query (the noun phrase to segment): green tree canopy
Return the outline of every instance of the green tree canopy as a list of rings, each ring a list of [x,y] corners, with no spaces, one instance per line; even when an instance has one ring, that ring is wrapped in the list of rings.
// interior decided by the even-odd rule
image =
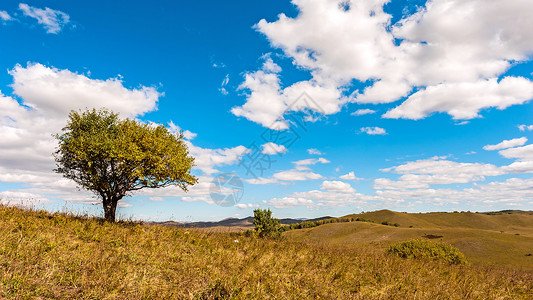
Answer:
[[[254,209],[254,221],[255,229],[257,233],[260,237],[278,237],[280,234],[280,224],[279,220],[272,217],[272,213],[270,209]]]
[[[173,134],[163,125],[155,125],[142,123],[131,119],[120,119],[118,115],[105,109],[97,110],[93,109],[81,112],[71,111],[67,124],[56,137],[59,142],[59,147],[54,154],[57,165],[56,172],[61,173],[67,178],[74,180],[79,186],[96,194],[102,201],[106,220],[114,221],[117,202],[134,191],[146,188],[158,188],[172,185],[176,185],[186,191],[188,186],[196,183],[198,179],[190,174],[191,169],[194,165],[194,158],[190,156],[182,134]]]

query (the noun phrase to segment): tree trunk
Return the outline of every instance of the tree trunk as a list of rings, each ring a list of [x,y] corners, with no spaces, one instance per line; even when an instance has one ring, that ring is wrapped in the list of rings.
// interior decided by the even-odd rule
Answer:
[[[115,222],[115,214],[118,201],[118,199],[112,198],[105,201],[103,202],[105,217],[106,221],[113,222]]]

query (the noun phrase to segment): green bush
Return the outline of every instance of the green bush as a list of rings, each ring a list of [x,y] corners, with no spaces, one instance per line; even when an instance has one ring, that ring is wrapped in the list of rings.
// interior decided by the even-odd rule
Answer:
[[[404,258],[416,258],[440,260],[452,264],[466,264],[467,262],[465,256],[457,248],[445,243],[429,241],[429,240],[416,239],[412,240],[396,243],[389,247],[388,252],[392,253]]]
[[[254,212],[254,219],[255,231],[259,237],[279,237],[281,234],[280,228],[280,224],[279,220],[272,217],[272,212],[268,209],[255,209]]]

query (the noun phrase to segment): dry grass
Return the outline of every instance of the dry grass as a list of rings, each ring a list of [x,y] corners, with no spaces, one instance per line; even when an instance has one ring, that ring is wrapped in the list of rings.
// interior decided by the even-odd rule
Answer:
[[[519,268],[533,270],[533,256],[526,256],[533,253],[533,215],[527,214],[514,214],[490,215],[470,213],[434,213],[412,214],[394,212],[385,210],[367,213],[360,215],[350,215],[355,217],[375,218],[375,223],[356,222],[332,224],[327,224],[309,229],[287,231],[284,235],[294,241],[304,242],[309,244],[326,243],[345,247],[356,244],[361,245],[371,244],[375,247],[380,246],[386,249],[391,243],[430,236],[440,237],[435,241],[443,241],[456,247],[465,254],[469,262],[479,265],[486,265],[505,266],[515,269]],[[400,227],[380,225],[385,222],[398,222]]]
[[[78,298],[85,299],[273,299],[451,299],[527,299],[533,296],[533,273],[526,271],[467,265],[450,265],[428,260],[403,259],[387,253],[382,247],[349,245],[339,246],[316,245],[284,239],[278,240],[262,240],[240,236],[230,233],[213,233],[134,223],[106,223],[99,220],[0,206],[0,297],[19,299]]]

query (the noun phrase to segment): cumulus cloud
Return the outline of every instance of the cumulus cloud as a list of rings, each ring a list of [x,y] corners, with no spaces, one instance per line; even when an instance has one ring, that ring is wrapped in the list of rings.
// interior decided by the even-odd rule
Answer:
[[[348,193],[355,193],[355,189],[349,184],[341,181],[324,181],[321,186],[321,189],[328,191]]]
[[[282,171],[274,174],[273,177],[274,178],[281,181],[295,181],[314,180],[324,178],[321,175],[310,171],[293,169],[293,170]]]
[[[360,180],[361,178],[356,177],[353,171],[352,171],[347,174],[343,175],[342,174],[339,178],[343,180]]]
[[[46,29],[48,33],[56,34],[60,32],[64,26],[70,22],[70,18],[68,14],[58,10],[54,10],[46,7],[44,9],[33,7],[23,3],[19,3],[19,8],[23,13],[26,16],[36,19],[38,23],[42,25]]]
[[[281,198],[274,198],[268,201],[264,201],[263,204],[264,205],[268,206],[272,206],[276,208],[286,208],[300,206],[305,206],[310,207],[314,205],[313,201],[308,199],[300,198],[288,197],[285,197]]]
[[[351,113],[352,116],[359,116],[363,115],[372,114],[376,113],[376,111],[371,109],[359,109]]]
[[[45,197],[39,194],[36,194],[23,191],[4,191],[0,193],[0,203],[6,205],[6,204],[10,205],[35,206],[41,204],[50,203],[51,201]]]
[[[234,206],[241,209],[247,209],[259,207],[259,204],[255,203],[237,203],[239,204],[235,204]]]
[[[226,165],[231,165],[239,162],[242,156],[250,152],[250,150],[245,147],[241,145],[235,147],[229,148],[216,149],[202,148],[194,145],[189,141],[185,141],[191,155],[195,157],[195,162],[196,168],[200,169],[203,173],[208,174],[212,174],[220,171],[214,168],[216,167]]]
[[[246,73],[244,81],[237,89],[247,91],[246,100],[245,105],[233,107],[231,111],[234,115],[244,117],[251,121],[258,123],[268,128],[276,130],[282,130],[286,129],[290,126],[284,117],[285,113],[304,111],[312,111],[322,114],[333,114],[339,112],[341,108],[349,99],[342,96],[341,92],[333,82],[319,82],[315,80],[301,81],[285,88],[281,88],[280,74],[281,68],[268,58],[264,63],[260,71]],[[314,118],[307,118],[306,121],[316,120]]]
[[[533,131],[533,125],[527,125],[521,124],[523,125],[518,125],[519,130],[522,131]]]
[[[123,86],[121,81],[117,79],[99,80],[65,70],[60,70],[43,66],[39,64],[29,64],[26,68],[17,66],[9,72],[13,77],[14,82],[12,86],[15,94],[22,99],[22,104],[11,97],[0,94],[0,137],[5,143],[0,144],[0,164],[2,171],[2,181],[17,182],[24,182],[34,186],[50,188],[54,187],[58,193],[70,193],[69,197],[78,198],[70,192],[76,191],[74,184],[63,182],[60,176],[51,172],[55,165],[52,154],[56,145],[52,135],[60,132],[65,123],[69,111],[73,109],[98,108],[107,107],[126,116],[134,117],[155,109],[157,101],[161,94],[156,89],[149,87],[141,87],[137,89],[129,89]]]
[[[261,153],[269,155],[282,154],[288,151],[288,149],[283,145],[279,145],[272,142],[270,142],[262,145],[261,144],[262,149]]]
[[[263,185],[264,184],[270,184],[279,183],[279,182],[276,178],[270,177],[272,178],[266,178],[260,177],[258,178],[246,179],[245,181],[251,184]]]
[[[312,165],[319,163],[323,164],[330,163],[330,161],[324,158],[320,157],[321,158],[313,159],[315,158],[300,160],[292,162],[298,167],[302,167]]]
[[[499,151],[499,154],[507,158],[513,158],[517,159],[521,161],[533,161],[533,144],[532,144],[521,147],[517,147],[503,150]]]
[[[439,189],[427,189],[397,190],[382,190],[376,191],[376,196],[386,202],[394,201],[399,202],[404,206],[406,201],[415,201],[420,204],[428,205],[441,206],[447,204],[458,204],[479,206],[485,208],[489,207],[495,204],[505,204],[506,206],[523,204],[525,203],[530,204],[533,199],[533,179],[526,179],[512,178],[501,182],[496,181],[485,184],[480,184],[474,183],[472,187],[459,190],[445,188]]]
[[[378,127],[363,127],[359,130],[369,135],[385,135],[387,134],[385,129]]]
[[[10,21],[14,19],[5,11],[0,11],[0,19],[3,21]]]
[[[307,149],[308,154],[313,155],[323,155],[323,153],[317,149],[311,148],[312,149]]]
[[[287,95],[305,91],[323,108],[325,114],[337,113],[346,102],[373,103],[390,103],[406,97],[405,101],[385,114],[386,118],[422,119],[436,112],[447,113],[455,119],[470,119],[478,117],[483,109],[491,108],[504,109],[512,105],[522,104],[533,98],[533,83],[527,78],[509,76],[499,80],[514,62],[528,61],[533,50],[533,33],[523,29],[533,27],[533,19],[521,17],[533,13],[533,6],[522,0],[497,1],[471,0],[460,1],[448,0],[430,0],[415,13],[406,16],[395,24],[391,23],[392,16],[383,11],[383,7],[389,0],[363,0],[352,3],[347,7],[337,0],[292,0],[299,12],[297,16],[291,18],[281,13],[276,21],[260,20],[256,26],[257,30],[266,36],[272,46],[283,50],[296,66],[309,72],[312,79],[294,83],[283,89],[280,79],[281,68],[271,66],[276,63],[265,63],[261,70],[247,74],[241,87],[250,91],[243,106],[234,108],[233,113],[268,127],[283,113],[287,103]],[[353,81],[367,84],[363,90],[349,91]]]
[[[14,81],[12,85],[15,94],[19,96],[24,100],[24,104],[45,115],[49,118],[64,116],[73,109],[106,107],[115,112],[121,113],[121,115],[129,117],[137,116],[156,109],[157,100],[163,95],[155,88],[143,86],[133,89],[129,89],[124,86],[120,78],[112,78],[104,80],[92,79],[85,75],[72,72],[66,69],[62,70],[36,63],[25,66],[18,65],[9,72]]]
[[[533,82],[523,77],[506,77],[498,82],[497,78],[484,79],[473,82],[445,83],[428,87],[411,95],[400,105],[394,108],[383,115],[386,118],[391,118],[422,119],[434,112],[445,112],[451,115],[455,119],[470,119],[479,117],[478,113],[481,109],[493,107],[502,110],[512,105],[518,104],[522,104],[533,98]]]
[[[293,193],[287,196],[300,199],[304,199],[308,201],[313,201],[317,207],[341,207],[357,205],[361,205],[367,203],[371,201],[375,204],[380,202],[380,200],[373,196],[364,195],[353,191],[343,190],[345,191],[330,190],[332,191],[324,190],[310,190],[312,191],[298,192]]]
[[[403,174],[398,181],[385,178],[379,178],[374,181],[374,188],[378,190],[385,189],[412,189],[427,188],[432,185],[439,185],[457,183],[467,183],[473,181],[481,181],[485,180],[485,176],[496,176],[506,174],[506,171],[499,167],[491,164],[475,163],[461,163],[435,157],[433,158],[408,162],[398,166],[380,170],[386,172],[393,172],[399,174]]]
[[[509,140],[505,140],[495,145],[487,145],[483,147],[484,150],[488,150],[489,151],[494,150],[498,150],[520,146],[524,145],[527,141],[528,139],[525,137],[520,137],[522,138],[517,138]]]
[[[185,139],[191,140],[195,138],[198,135],[188,130],[182,130],[180,126],[176,125],[172,120],[168,125],[169,129],[170,130],[174,133],[177,133],[182,132]]]
[[[56,167],[52,154],[57,144],[52,135],[59,132],[66,123],[68,112],[73,109],[98,108],[105,107],[121,114],[121,116],[135,118],[155,109],[158,100],[161,95],[155,88],[142,86],[132,89],[125,87],[120,79],[114,78],[104,80],[88,78],[88,76],[37,64],[29,64],[25,68],[18,65],[8,73],[13,76],[13,91],[22,101],[18,101],[12,97],[0,94],[0,138],[3,142],[0,146],[0,182],[23,183],[29,188],[23,192],[37,195],[48,194],[55,195],[64,200],[79,202],[96,202],[95,198],[88,193],[78,191],[74,182],[63,178],[51,171]],[[209,149],[194,145],[189,141],[197,135],[185,129],[184,133],[189,151],[196,159],[197,168],[205,174],[199,177],[199,183],[193,186],[187,194],[177,187],[143,191],[139,194],[149,196],[154,200],[163,197],[196,197],[184,200],[213,202],[209,196],[212,177],[207,175],[218,171],[214,168],[235,163],[249,150],[242,146],[220,149]],[[169,129],[173,131],[181,131],[180,127],[170,122]],[[26,197],[18,191],[4,191],[3,197],[8,198],[6,193],[17,193]],[[8,196],[15,199],[14,194]],[[42,199],[35,196],[29,198]]]
[[[299,181],[314,180],[323,179],[324,177],[317,173],[312,172],[309,166],[319,163],[323,164],[331,162],[326,159],[321,157],[316,159],[306,159],[292,162],[296,166],[292,169],[291,169],[274,173],[270,178],[258,178],[245,180],[251,184],[274,184],[272,183],[287,184],[288,182]]]

